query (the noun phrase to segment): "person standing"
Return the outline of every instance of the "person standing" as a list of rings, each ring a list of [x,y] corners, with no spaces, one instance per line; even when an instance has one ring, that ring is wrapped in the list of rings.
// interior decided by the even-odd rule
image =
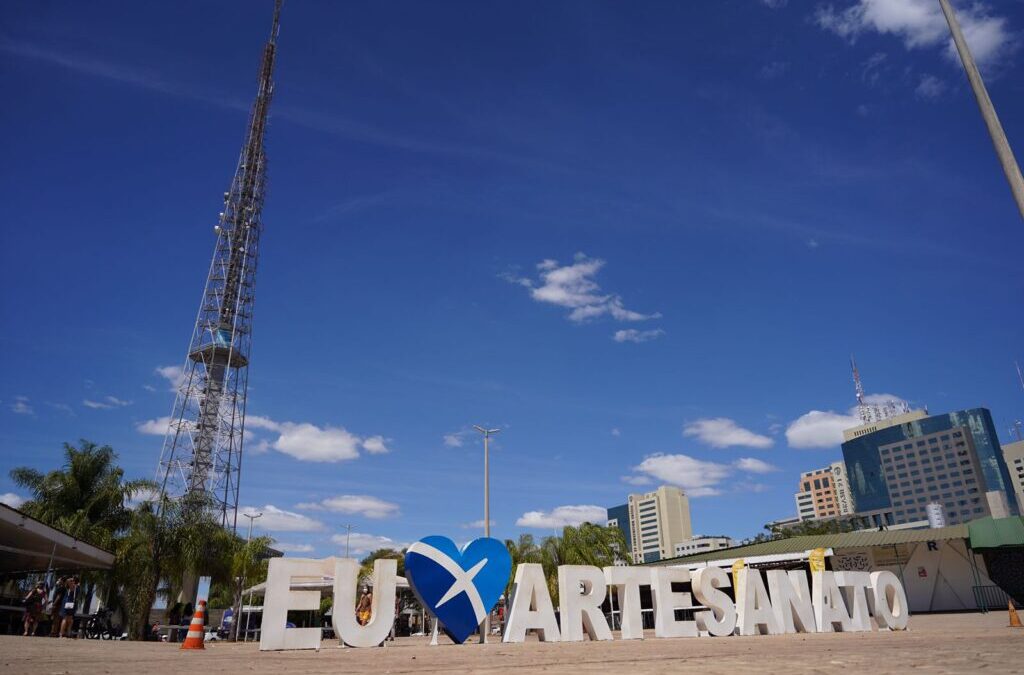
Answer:
[[[59,638],[73,637],[73,629],[79,592],[78,577],[70,577],[66,583],[66,589],[62,601],[60,611],[61,622],[59,634]]]
[[[35,635],[40,619],[43,615],[43,610],[47,592],[44,584],[40,582],[27,594],[23,601],[24,607],[24,636]]]
[[[368,587],[364,587],[356,609],[356,617],[359,624],[365,626],[369,621],[371,617],[372,599],[372,592]]]
[[[66,577],[60,577],[57,581],[53,592],[53,596],[47,608],[47,612],[50,618],[50,626],[49,637],[57,637],[59,633],[61,621],[60,611],[63,604],[63,599],[66,589]]]

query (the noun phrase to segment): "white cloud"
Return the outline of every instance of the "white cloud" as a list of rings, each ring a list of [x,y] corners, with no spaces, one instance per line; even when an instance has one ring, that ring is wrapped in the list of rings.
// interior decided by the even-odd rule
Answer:
[[[336,462],[354,459],[359,456],[360,438],[341,427],[318,427],[309,423],[297,423],[286,422],[281,425],[279,438],[272,444],[275,449],[302,461],[325,462]]]
[[[665,331],[661,329],[646,330],[642,331],[635,329],[617,330],[613,335],[613,340],[619,343],[630,342],[637,343],[641,343],[656,339],[661,336],[665,335]]]
[[[784,7],[788,4],[788,0],[760,0],[761,3],[771,9],[779,9]]]
[[[901,38],[907,49],[927,48],[945,44],[947,55],[956,59],[948,26],[938,3],[933,0],[858,0],[854,5],[838,10],[831,4],[817,7],[814,19],[819,26],[853,42],[863,33],[872,31]],[[964,36],[975,59],[981,66],[995,64],[1018,47],[1004,17],[991,16],[989,7],[981,2],[975,2],[969,5],[961,4],[956,11]]]
[[[449,433],[443,436],[443,441],[445,446],[454,448],[461,447],[465,444],[467,438],[471,437],[475,432],[469,429],[463,429],[458,431]]]
[[[171,419],[168,415],[157,419],[145,421],[136,425],[136,429],[139,433],[153,435],[164,436],[168,429]]]
[[[701,460],[682,454],[667,454],[657,453],[648,456],[637,466],[633,470],[638,473],[645,474],[659,481],[678,486],[684,489],[687,495],[691,497],[711,496],[720,494],[718,484],[730,475],[732,470],[729,465]]]
[[[778,468],[768,463],[756,458],[740,458],[735,463],[736,467],[743,471],[762,474],[777,471]]]
[[[331,541],[339,546],[340,551],[344,553],[346,545],[347,537],[350,555],[357,556],[364,555],[381,548],[388,548],[400,551],[408,546],[409,544],[393,540],[387,537],[368,534],[353,531],[349,534],[336,534],[331,537]]]
[[[74,410],[70,405],[63,403],[59,403],[47,402],[47,405],[51,407],[56,410],[63,412],[71,416],[75,416]]]
[[[942,95],[946,89],[946,85],[944,81],[930,74],[926,74],[921,77],[919,83],[915,89],[915,95],[919,98],[927,100],[935,99]]]
[[[262,516],[254,520],[254,527],[266,531],[276,531],[305,532],[322,530],[325,526],[320,522],[302,514],[286,511],[269,504],[262,507],[243,507],[242,513],[252,515],[262,512]]]
[[[661,317],[660,313],[644,314],[626,308],[619,295],[602,293],[595,276],[605,264],[604,260],[588,257],[582,253],[576,253],[573,264],[561,265],[556,260],[546,259],[537,265],[539,279],[520,278],[510,275],[504,276],[507,280],[527,288],[534,300],[570,309],[568,319],[580,323],[607,315],[618,321],[641,321]]]
[[[97,401],[89,399],[82,400],[83,405],[92,409],[110,409],[118,407],[124,407],[132,405],[132,401],[123,400],[113,396],[107,396],[101,401]]]
[[[483,529],[485,524],[484,519],[480,519],[467,523],[462,524],[461,527],[464,529]],[[495,527],[497,523],[492,519],[490,523],[491,528]]]
[[[4,504],[13,508],[20,508],[27,500],[19,495],[9,492],[0,494],[0,503]]]
[[[723,448],[737,446],[756,448],[767,448],[773,446],[773,441],[770,437],[755,433],[738,425],[733,419],[724,418],[700,419],[685,426],[683,432],[683,436],[696,437],[701,441],[715,448]]]
[[[270,431],[279,435],[273,442],[258,440],[248,449],[255,454],[260,454],[271,448],[302,461],[323,462],[336,462],[354,459],[360,455],[360,448],[373,455],[388,451],[386,444],[389,440],[380,435],[363,438],[351,433],[342,427],[321,427],[308,423],[278,422],[264,416],[247,415],[245,420],[246,428]],[[140,423],[136,428],[142,434],[165,435],[170,418],[165,417]]]
[[[555,507],[551,512],[539,511],[532,511],[524,513],[516,522],[516,526],[543,529],[553,529],[568,526],[577,526],[584,522],[603,525],[607,522],[607,509],[599,506],[589,505],[567,505]]]
[[[362,443],[362,447],[370,454],[384,454],[390,451],[385,444],[391,439],[385,439],[383,436],[377,435],[365,439]]]
[[[287,553],[308,553],[313,551],[314,547],[309,544],[274,543],[271,548]]]
[[[397,516],[399,512],[399,505],[394,503],[385,501],[369,495],[342,495],[324,499],[318,502],[296,504],[296,508],[311,510],[325,510],[349,514],[359,514],[369,518],[377,519]]]
[[[29,398],[24,396],[16,396],[15,401],[10,407],[12,411],[17,414],[30,415],[34,414],[34,409],[29,403]]]
[[[621,431],[620,429],[616,427],[611,429],[610,434],[614,437],[621,437]]]
[[[638,476],[622,476],[621,480],[627,484],[639,486],[648,485],[652,484],[653,480],[649,476],[640,475]]]
[[[167,380],[170,386],[170,391],[177,391],[184,382],[184,375],[182,366],[160,366],[155,369],[155,373]]]
[[[834,447],[840,445],[843,439],[842,432],[847,429],[861,425],[860,419],[853,415],[836,413],[831,411],[822,411],[812,410],[790,423],[785,432],[788,443],[792,448],[819,448]]]
[[[270,448],[270,442],[266,439],[259,439],[249,436],[244,450],[248,455],[262,455],[267,453]]]
[[[813,410],[801,416],[789,424],[785,431],[789,447],[804,449],[811,448],[825,448],[839,446],[843,441],[843,431],[862,424],[856,407],[852,407],[845,414],[828,411]],[[865,395],[864,400],[867,405],[884,405],[891,402],[910,404],[904,399],[893,394],[881,393]]]

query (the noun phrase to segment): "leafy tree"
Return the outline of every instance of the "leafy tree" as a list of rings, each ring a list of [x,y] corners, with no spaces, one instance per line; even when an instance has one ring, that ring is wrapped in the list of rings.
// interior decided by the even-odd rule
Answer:
[[[155,484],[148,480],[125,481],[123,470],[115,464],[117,456],[110,446],[100,446],[82,439],[77,447],[64,443],[64,463],[61,468],[45,474],[28,467],[19,467],[11,470],[10,476],[16,484],[29,490],[33,496],[20,508],[26,513],[73,536],[105,549],[113,548],[116,537],[130,526],[132,518],[130,501],[145,491],[154,489]]]
[[[547,583],[553,602],[558,603],[558,589],[557,568],[561,565],[588,565],[602,567],[614,565],[616,559],[621,557],[620,551],[628,551],[629,547],[622,532],[618,527],[599,525],[585,522],[576,527],[568,526],[564,528],[561,536],[549,536],[544,538],[540,546],[540,561],[543,566]]]
[[[362,559],[359,576],[360,580],[367,581],[372,578],[374,566],[374,562],[379,559],[393,559],[397,560],[397,572],[398,576],[405,576],[404,563],[404,550],[400,551],[390,548],[382,548],[374,551]]]

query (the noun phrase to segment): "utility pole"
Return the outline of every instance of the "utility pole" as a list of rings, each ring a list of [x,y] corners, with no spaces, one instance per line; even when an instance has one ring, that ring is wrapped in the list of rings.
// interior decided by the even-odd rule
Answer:
[[[1024,178],[1016,161],[993,105],[982,80],[980,73],[966,42],[949,0],[938,0],[948,24],[957,50],[987,127],[997,155],[1010,186],[1012,193],[1022,217],[1024,219]]]
[[[247,571],[247,565],[248,557],[243,557],[243,571],[241,579],[239,592],[240,598],[240,604],[238,613],[235,618],[235,634],[234,638],[237,643],[241,622],[241,615],[243,607],[241,603],[241,595],[244,590]],[[251,538],[254,521],[264,514],[260,512],[255,514],[243,513],[242,515],[249,519],[248,535],[246,541],[246,548],[248,548],[251,542]],[[248,632],[248,613],[246,619],[246,636]],[[251,606],[252,592],[249,594]]]
[[[350,549],[350,538],[351,532],[355,525],[350,524],[342,525],[346,530],[346,542],[345,557],[348,558]]]
[[[501,429],[487,429],[478,425],[474,425],[474,428],[483,435],[484,443],[484,525],[485,537],[490,537],[489,493],[489,440],[490,436],[499,433]],[[488,612],[481,627],[480,643],[486,643],[486,636],[489,629],[489,620],[490,616]]]

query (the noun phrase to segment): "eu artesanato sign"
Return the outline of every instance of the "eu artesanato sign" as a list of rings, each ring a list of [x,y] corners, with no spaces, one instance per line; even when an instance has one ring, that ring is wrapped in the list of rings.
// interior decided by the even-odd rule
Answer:
[[[873,623],[882,629],[903,630],[909,618],[906,595],[898,578],[891,571],[851,572],[812,571],[810,588],[804,571],[768,570],[763,578],[761,571],[744,567],[735,571],[735,603],[724,590],[733,584],[727,571],[713,566],[693,571],[667,567],[604,567],[565,565],[558,568],[560,623],[557,619],[540,564],[520,564],[515,571],[513,596],[502,641],[523,642],[528,630],[535,630],[542,641],[612,640],[612,634],[601,608],[610,587],[615,587],[622,618],[621,639],[643,639],[640,586],[652,587],[656,638],[873,630]],[[270,561],[264,601],[260,650],[319,649],[321,628],[286,628],[288,610],[318,610],[321,592],[314,590],[290,590],[293,580],[334,576],[334,629],[340,640],[351,647],[378,647],[389,634],[395,618],[397,560],[379,559],[374,565],[372,618],[363,626],[354,617],[360,563],[349,558],[305,559],[275,558]],[[429,536],[408,547],[404,564],[409,584],[421,602],[441,622],[449,636],[459,644],[469,637],[499,600],[511,571],[511,558],[501,540],[480,537],[460,550],[447,537]],[[675,610],[695,606],[705,607],[690,622],[675,619]],[[673,583],[690,584],[691,592],[673,591]]]

